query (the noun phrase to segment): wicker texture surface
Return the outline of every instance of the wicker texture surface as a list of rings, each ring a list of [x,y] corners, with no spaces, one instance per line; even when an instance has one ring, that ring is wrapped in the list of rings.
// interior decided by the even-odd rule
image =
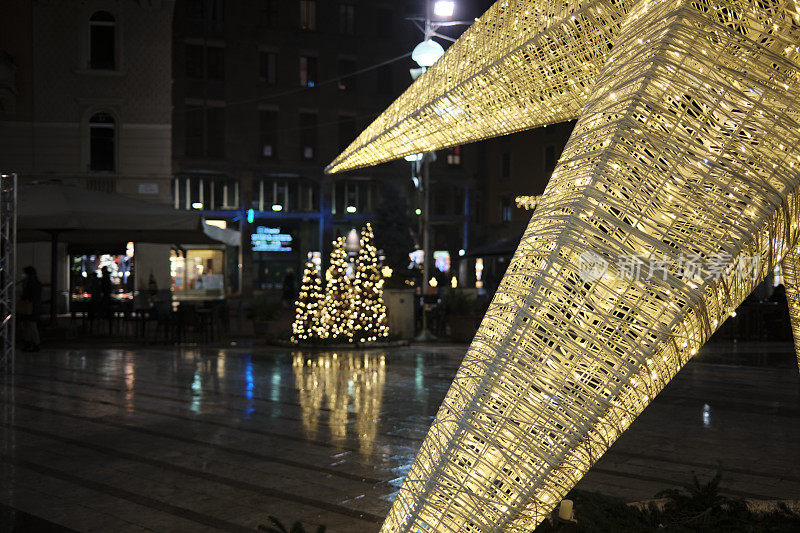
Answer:
[[[577,118],[620,30],[621,21],[635,0],[504,0],[496,3],[466,31],[456,43],[396,101],[383,113],[340,155],[327,168],[327,172],[338,172],[372,165],[406,156]]]
[[[581,116],[488,311],[384,524],[383,531],[532,531],[787,252],[797,246],[800,215],[800,90],[798,60],[800,28],[791,18],[797,14],[794,2],[641,1],[631,10],[582,111]],[[595,263],[587,275],[586,261]]]

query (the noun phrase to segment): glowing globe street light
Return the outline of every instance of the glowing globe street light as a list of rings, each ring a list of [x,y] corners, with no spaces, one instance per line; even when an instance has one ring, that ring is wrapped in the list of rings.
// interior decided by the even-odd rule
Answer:
[[[412,53],[412,59],[421,67],[426,69],[432,66],[444,53],[443,47],[435,41],[431,39],[427,39],[416,46]]]
[[[424,40],[415,47],[410,57],[418,64],[420,68],[410,69],[411,78],[415,80],[438,61],[445,52],[442,46],[433,37],[452,42],[456,42],[454,38],[438,32],[439,28],[464,25],[469,26],[474,21],[459,21],[441,20],[451,18],[455,11],[455,0],[436,0],[431,8],[431,1],[427,0],[426,4],[425,15],[420,17],[410,17],[406,19],[413,22],[424,35]],[[405,157],[412,163],[412,178],[423,208],[414,210],[419,217],[420,231],[422,235],[424,256],[422,289],[424,298],[429,286],[435,289],[437,285],[436,279],[430,276],[431,260],[430,224],[428,217],[430,210],[430,164],[437,159],[434,152]],[[426,310],[423,306],[422,319],[422,333],[415,339],[419,341],[429,341],[437,338],[428,331]],[[431,20],[431,16],[437,17],[437,20]]]

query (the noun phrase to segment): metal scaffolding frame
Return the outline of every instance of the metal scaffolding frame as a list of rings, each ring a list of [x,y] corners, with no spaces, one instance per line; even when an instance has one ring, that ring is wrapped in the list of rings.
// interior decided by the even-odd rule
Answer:
[[[0,346],[0,373],[4,376],[10,374],[13,368],[15,336],[14,312],[15,306],[15,261],[16,239],[16,207],[17,177],[13,174],[0,174],[0,333],[2,346]]]
[[[15,447],[14,433],[10,429],[15,419],[13,380],[15,340],[15,291],[17,184],[17,175],[0,173],[0,403],[0,421],[5,427],[5,432],[0,431],[0,455],[9,458],[13,458]],[[4,465],[0,470],[0,482],[5,487],[11,487],[10,481],[15,478],[15,467],[12,462]]]

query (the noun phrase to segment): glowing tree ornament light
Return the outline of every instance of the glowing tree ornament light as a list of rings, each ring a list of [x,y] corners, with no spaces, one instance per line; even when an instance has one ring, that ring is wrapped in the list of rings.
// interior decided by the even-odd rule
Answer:
[[[314,262],[308,261],[305,265],[301,285],[295,305],[295,320],[293,324],[291,341],[297,343],[310,342],[320,337],[321,331],[320,317],[324,298],[319,272]]]
[[[344,248],[345,244],[345,237],[339,237],[333,243],[333,249],[331,253],[329,266],[326,271],[325,278],[326,285],[324,298],[320,316],[320,338],[351,342],[353,337],[353,330],[352,323],[353,317],[351,281],[347,275],[347,254]]]
[[[388,336],[389,331],[385,306],[383,300],[383,286],[384,282],[374,241],[374,234],[371,226],[368,222],[361,232],[360,249],[356,263],[355,276],[352,282],[353,307],[352,316],[353,339],[359,343],[373,342]]]

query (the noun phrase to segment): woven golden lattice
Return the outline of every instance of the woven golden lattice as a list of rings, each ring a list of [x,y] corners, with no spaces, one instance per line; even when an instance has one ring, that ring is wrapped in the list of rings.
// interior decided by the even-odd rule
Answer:
[[[503,0],[496,3],[466,31],[456,43],[395,102],[383,113],[327,168],[327,172],[337,172],[376,164],[409,155],[498,136],[539,126],[577,118],[620,30],[621,21],[635,0]]]
[[[552,20],[555,3],[499,1],[478,25],[493,21],[496,41],[473,42],[490,29],[473,30],[372,126],[331,167],[332,172],[557,120],[581,108],[580,118],[489,309],[384,524],[384,531],[532,531],[774,266],[798,243],[800,168],[800,29],[795,2],[678,0],[580,3],[581,32],[573,32],[571,15]],[[584,99],[556,84],[557,80],[574,79],[590,90]],[[514,39],[530,42],[525,56],[512,53]],[[572,95],[570,112],[559,111],[565,95]],[[511,80],[488,76],[492,64]],[[448,99],[449,113],[436,113],[444,97]],[[526,36],[542,34],[550,38],[533,42]],[[508,102],[529,101],[533,104],[516,108]],[[603,60],[596,54],[614,44]],[[619,15],[603,17],[611,5]],[[451,93],[473,101],[450,99]]]

